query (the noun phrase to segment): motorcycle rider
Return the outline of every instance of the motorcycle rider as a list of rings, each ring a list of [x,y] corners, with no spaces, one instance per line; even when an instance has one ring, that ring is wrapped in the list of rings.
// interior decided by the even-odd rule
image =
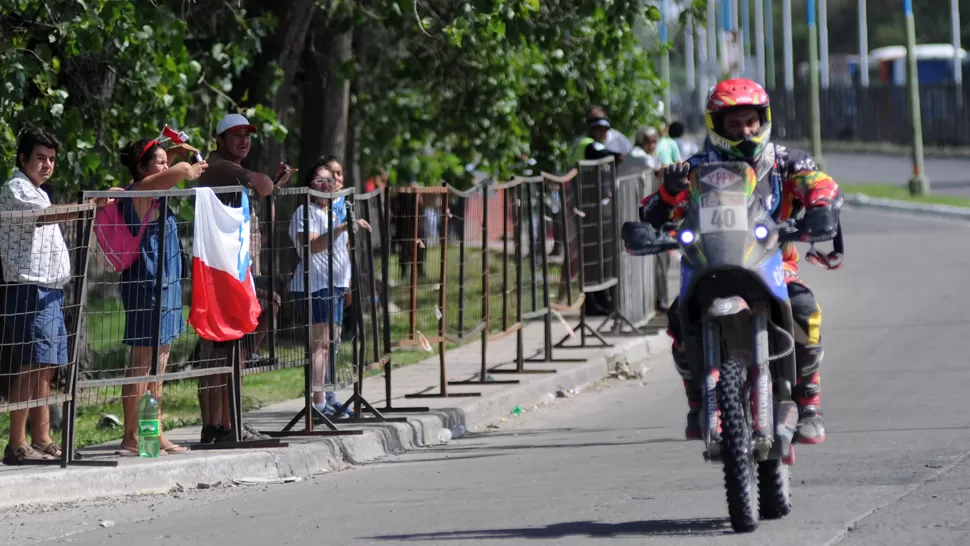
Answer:
[[[709,93],[705,113],[709,136],[704,148],[685,162],[664,167],[661,188],[640,203],[640,220],[658,229],[666,222],[680,220],[687,208],[690,169],[708,162],[744,160],[750,164],[758,176],[757,192],[776,221],[786,221],[805,209],[805,216],[797,223],[803,241],[810,242],[829,240],[836,237],[842,194],[834,180],[820,171],[810,154],[770,142],[771,116],[768,95],[760,85],[748,79],[738,78],[719,82]],[[824,354],[820,332],[821,310],[811,290],[797,275],[799,256],[793,243],[787,242],[782,247],[785,274],[795,326],[795,356],[798,379],[792,393],[799,410],[799,418],[795,439],[798,443],[817,444],[824,441],[825,432],[820,404],[819,368]],[[668,310],[669,328],[667,332],[673,339],[672,351],[676,367],[683,379],[689,406],[685,435],[690,439],[701,438],[700,420],[702,404],[701,378],[693,378],[682,341],[681,324],[677,309],[679,301],[675,300]],[[808,260],[828,267],[834,255],[825,256],[814,250],[807,255]]]

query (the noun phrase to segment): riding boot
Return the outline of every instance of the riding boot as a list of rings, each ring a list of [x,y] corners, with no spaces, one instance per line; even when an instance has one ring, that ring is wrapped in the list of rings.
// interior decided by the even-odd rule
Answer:
[[[682,378],[688,402],[689,409],[686,422],[685,435],[686,439],[701,439],[700,423],[701,411],[703,407],[702,391],[698,383],[692,380],[692,377],[686,351],[675,341],[672,348],[672,355],[676,369]]]
[[[798,407],[799,417],[794,441],[801,444],[819,444],[825,441],[825,429],[820,404],[820,365],[823,358],[823,349],[821,344],[811,345],[796,344],[795,353],[796,361],[797,383],[793,390],[793,397]]]

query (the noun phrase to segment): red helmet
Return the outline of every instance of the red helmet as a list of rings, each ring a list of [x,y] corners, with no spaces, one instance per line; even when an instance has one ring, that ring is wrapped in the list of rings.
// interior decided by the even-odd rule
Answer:
[[[705,113],[705,117],[711,143],[717,148],[732,156],[751,161],[759,160],[770,140],[771,126],[771,115],[768,95],[761,85],[749,79],[737,78],[720,82],[709,92]],[[759,112],[761,127],[757,134],[745,137],[739,140],[727,134],[724,128],[723,117],[726,112],[739,107],[753,107]]]

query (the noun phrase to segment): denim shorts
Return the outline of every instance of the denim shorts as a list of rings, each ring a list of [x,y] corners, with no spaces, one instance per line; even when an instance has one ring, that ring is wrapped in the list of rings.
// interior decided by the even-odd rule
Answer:
[[[334,297],[330,299],[327,289],[322,289],[312,293],[312,300],[311,307],[313,324],[328,323],[330,319],[329,307],[333,307],[333,317],[335,325],[342,325],[344,317],[344,298],[347,288],[339,287],[334,287]],[[295,292],[291,294],[294,302],[298,305],[305,306],[305,293]]]
[[[29,284],[11,284],[5,286],[5,306],[4,326],[7,330],[3,338],[10,343],[9,352],[11,363],[15,366],[34,364],[53,366],[62,366],[68,364],[68,338],[62,309],[64,294],[63,289],[52,289]]]

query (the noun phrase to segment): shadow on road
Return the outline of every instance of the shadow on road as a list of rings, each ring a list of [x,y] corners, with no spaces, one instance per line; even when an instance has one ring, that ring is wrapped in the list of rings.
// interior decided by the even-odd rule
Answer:
[[[576,536],[597,537],[648,536],[677,536],[688,535],[692,537],[715,536],[732,534],[729,521],[725,519],[664,519],[660,520],[615,523],[608,523],[587,521],[558,523],[543,527],[475,530],[365,537],[370,540],[393,541],[433,541],[456,540],[524,539],[550,539]]]

